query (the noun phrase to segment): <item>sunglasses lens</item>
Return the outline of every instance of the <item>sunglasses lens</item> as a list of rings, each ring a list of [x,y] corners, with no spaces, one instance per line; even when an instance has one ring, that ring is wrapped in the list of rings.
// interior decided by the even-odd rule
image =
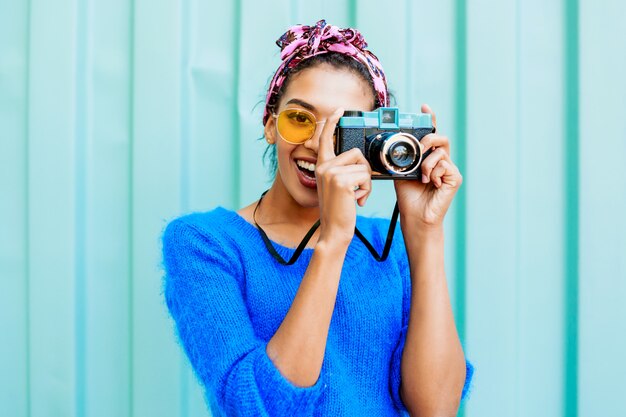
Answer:
[[[284,140],[291,143],[303,143],[314,135],[316,128],[316,122],[314,116],[310,113],[302,110],[294,109],[286,109],[279,114],[277,121],[277,127],[278,131]]]

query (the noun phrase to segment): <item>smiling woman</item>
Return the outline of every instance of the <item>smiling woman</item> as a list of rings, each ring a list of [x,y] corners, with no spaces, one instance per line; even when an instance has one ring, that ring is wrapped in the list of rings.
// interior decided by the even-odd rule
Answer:
[[[277,172],[272,186],[261,199],[235,212],[219,208],[178,218],[169,224],[162,239],[166,271],[165,296],[182,344],[197,375],[206,389],[206,397],[214,416],[357,415],[456,415],[460,400],[467,393],[473,367],[465,360],[452,315],[444,271],[443,218],[463,178],[450,158],[449,139],[432,133],[421,140],[427,149],[434,149],[422,164],[423,181],[395,181],[403,235],[395,237],[388,260],[377,262],[354,235],[356,226],[378,246],[383,240],[390,221],[357,216],[355,204],[364,205],[371,191],[371,166],[358,148],[335,156],[332,133],[345,109],[367,111],[389,104],[384,70],[357,30],[337,28],[322,21],[313,26],[294,26],[278,40],[283,61],[269,87],[263,121],[266,140],[277,158]],[[280,261],[292,255],[309,229],[307,248],[300,247],[292,266]],[[319,228],[310,229],[319,218]]]

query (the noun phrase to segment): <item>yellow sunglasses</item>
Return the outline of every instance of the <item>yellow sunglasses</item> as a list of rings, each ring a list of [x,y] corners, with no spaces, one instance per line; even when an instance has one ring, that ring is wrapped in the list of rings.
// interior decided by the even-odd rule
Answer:
[[[289,108],[282,111],[278,114],[271,114],[276,120],[277,130],[279,135],[285,142],[296,145],[301,144],[313,137],[317,129],[317,125],[324,124],[327,120],[317,121],[315,115],[307,110],[294,108]]]

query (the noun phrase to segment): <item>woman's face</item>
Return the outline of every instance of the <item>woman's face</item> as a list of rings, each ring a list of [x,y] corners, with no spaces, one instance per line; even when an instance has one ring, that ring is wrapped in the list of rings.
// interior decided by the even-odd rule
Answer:
[[[318,122],[327,120],[337,109],[371,111],[374,103],[374,97],[370,86],[358,75],[348,70],[334,68],[326,63],[303,70],[291,79],[280,101],[277,114],[287,108],[305,109],[314,114]],[[302,207],[318,207],[318,199],[314,174],[320,135],[325,124],[319,124],[313,137],[302,144],[296,145],[290,144],[281,139],[276,129],[276,118],[270,117],[265,126],[265,137],[277,146],[278,169],[275,181],[281,181],[290,196]]]

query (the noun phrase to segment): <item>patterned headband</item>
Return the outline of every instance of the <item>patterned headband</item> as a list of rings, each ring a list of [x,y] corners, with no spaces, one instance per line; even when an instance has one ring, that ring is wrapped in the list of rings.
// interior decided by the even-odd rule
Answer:
[[[277,104],[278,94],[290,71],[302,61],[313,56],[330,52],[336,52],[350,56],[364,65],[370,73],[377,96],[378,102],[381,106],[389,106],[386,78],[378,58],[371,52],[365,49],[367,44],[359,31],[351,28],[341,29],[336,26],[326,24],[325,20],[319,20],[315,26],[295,25],[288,29],[276,42],[281,49],[281,64],[274,75],[268,90],[263,118],[264,126],[271,113],[269,109]]]

